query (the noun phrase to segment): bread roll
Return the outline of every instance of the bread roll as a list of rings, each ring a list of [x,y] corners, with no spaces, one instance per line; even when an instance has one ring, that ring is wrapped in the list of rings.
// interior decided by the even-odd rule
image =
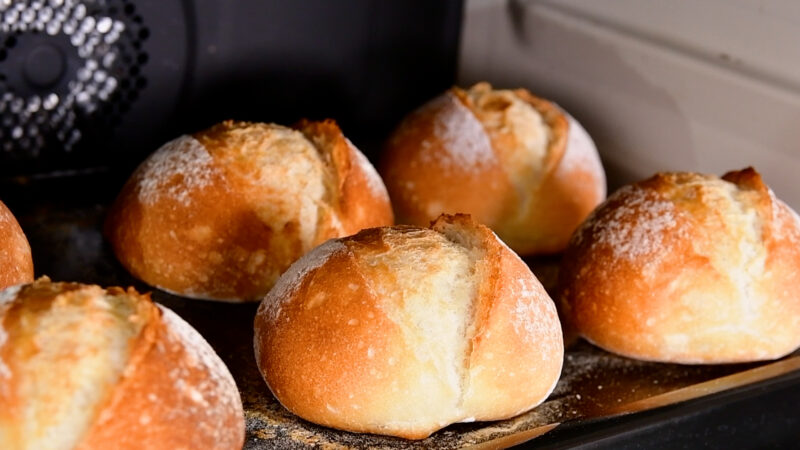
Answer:
[[[0,289],[14,285],[33,281],[34,273],[30,246],[23,232],[14,216],[4,203],[0,202]]]
[[[260,305],[255,321],[255,356],[264,379],[278,400],[290,411],[312,422],[340,429],[420,439],[451,423],[502,419],[517,415],[538,405],[549,395],[558,379],[563,359],[563,343],[555,306],[526,265],[487,228],[474,223],[466,216],[442,216],[429,229],[407,226],[367,229],[353,236],[326,242],[296,262],[282,277]]]
[[[580,124],[553,104],[523,90],[493,90],[488,83],[479,83],[467,90],[455,87],[429,102],[408,116],[394,132],[385,147],[380,169],[392,199],[398,222],[425,226],[441,213],[469,213],[479,222],[489,226],[513,249],[522,255],[553,253],[563,250],[571,233],[605,196],[605,175],[593,142]]]
[[[137,169],[110,210],[106,225],[106,233],[119,260],[134,276],[156,287],[187,297],[233,301],[261,300],[284,270],[305,252],[329,238],[352,234],[363,228],[393,224],[391,206],[383,183],[366,158],[345,138],[336,124],[331,120],[322,122],[303,121],[293,129],[278,125],[227,121],[192,136],[183,136],[164,145]]]
[[[152,302],[147,295],[141,295],[132,289],[109,288],[73,283],[54,283],[44,277],[31,284],[12,287],[0,293],[0,449],[176,449],[180,448],[241,449],[244,438],[243,410],[236,385],[224,364],[198,333],[171,311]]]
[[[719,177],[689,173],[660,173],[649,179],[622,188],[609,197],[575,233],[565,254],[561,271],[559,295],[567,318],[587,340],[609,351],[639,359],[690,364],[739,362],[774,359],[790,353],[800,346],[800,221],[794,212],[774,196],[755,170],[749,168]]]

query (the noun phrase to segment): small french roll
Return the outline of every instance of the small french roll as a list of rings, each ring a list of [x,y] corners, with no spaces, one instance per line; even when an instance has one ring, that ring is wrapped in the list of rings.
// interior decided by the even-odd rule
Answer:
[[[203,338],[176,314],[130,288],[126,290],[73,283],[56,283],[41,277],[31,284],[15,286],[0,292],[0,449],[164,449],[195,448],[228,450],[241,448],[244,440],[244,421],[241,401],[234,381],[223,363]]]
[[[382,181],[369,161],[343,134],[334,121],[302,121],[293,128],[272,124],[227,121],[190,136],[182,136],[166,144],[144,161],[128,181],[109,212],[105,230],[118,259],[136,277],[163,290],[186,297],[232,301],[260,301],[282,273],[298,258],[315,246],[330,238],[352,234],[364,228],[393,224],[393,216],[388,196]]]
[[[648,179],[622,188],[608,198],[573,235],[564,257],[560,275],[558,296],[566,318],[587,340],[609,351],[637,359],[688,364],[731,363],[774,359],[785,355],[800,347],[800,218],[775,196],[755,170],[748,169],[726,173],[722,178],[694,173],[660,173]]]
[[[327,241],[296,262],[282,277],[261,303],[255,321],[255,352],[259,368],[272,393],[290,411],[307,420],[337,429],[420,439],[452,423],[496,420],[515,416],[533,408],[547,398],[559,378],[563,355],[563,341],[555,305],[526,265],[487,228],[462,215],[441,217],[428,228],[404,225],[364,230],[353,236]]]
[[[554,104],[533,95],[525,89],[498,90],[483,81],[466,90],[454,87],[407,116],[393,133],[386,144],[379,169],[391,196],[398,222],[425,226],[441,213],[469,213],[479,222],[488,225],[516,252],[523,255],[558,253],[564,249],[572,232],[606,196],[605,175],[594,143],[581,125]]]
[[[30,246],[17,220],[5,204],[0,201],[0,289],[18,284],[32,282],[34,276],[33,265]]]

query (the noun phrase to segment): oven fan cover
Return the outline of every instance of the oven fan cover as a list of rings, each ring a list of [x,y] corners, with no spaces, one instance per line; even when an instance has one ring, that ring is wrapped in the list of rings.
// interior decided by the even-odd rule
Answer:
[[[381,0],[349,0],[343,3],[311,0],[284,2],[253,0],[0,0],[0,192],[4,182],[26,182],[32,178],[91,173],[123,176],[159,145],[179,134],[201,129],[226,118],[291,123],[303,117],[311,119],[334,117],[354,140],[373,150],[401,116],[453,83],[461,16],[460,2],[388,2]]]
[[[141,69],[148,63],[148,55],[143,47],[151,32],[134,4],[127,0],[0,0],[0,161],[26,161],[61,158],[93,143],[107,141],[148,82]]]

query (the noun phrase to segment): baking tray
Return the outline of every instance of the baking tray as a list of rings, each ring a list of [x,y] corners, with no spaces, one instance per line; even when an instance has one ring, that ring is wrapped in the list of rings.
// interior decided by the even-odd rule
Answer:
[[[526,442],[544,448],[563,448],[579,446],[618,448],[687,447],[705,446],[718,437],[722,446],[754,446],[774,438],[774,442],[800,442],[796,426],[800,426],[800,368],[800,351],[776,362],[703,366],[648,363],[616,356],[569,336],[561,380],[547,401],[528,413],[505,421],[452,425],[421,441],[343,432],[318,426],[293,416],[274,399],[259,374],[254,361],[252,324],[257,304],[233,304],[192,300],[174,296],[147,286],[131,277],[116,260],[101,232],[105,210],[117,190],[106,187],[120,184],[120,178],[101,173],[68,180],[16,180],[14,186],[0,184],[0,196],[14,210],[32,246],[36,275],[47,275],[56,280],[126,286],[153,293],[153,298],[181,315],[209,341],[230,369],[241,392],[246,417],[246,449],[297,448],[485,448],[507,447]],[[557,273],[558,259],[553,257],[526,261],[547,287],[552,287]],[[747,435],[750,440],[734,439],[737,432]]]

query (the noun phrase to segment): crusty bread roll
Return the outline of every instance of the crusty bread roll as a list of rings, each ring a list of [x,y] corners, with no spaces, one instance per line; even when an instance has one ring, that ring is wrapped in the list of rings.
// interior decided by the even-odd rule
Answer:
[[[441,213],[469,213],[478,221],[491,227],[512,249],[523,255],[553,253],[563,250],[571,233],[606,195],[605,176],[594,143],[580,124],[552,103],[532,95],[526,90],[493,90],[488,83],[479,83],[467,90],[455,87],[429,102],[405,118],[389,139],[384,151],[380,170],[390,194],[399,223],[426,225]]]
[[[31,284],[12,287],[0,293],[0,449],[176,449],[180,448],[241,449],[244,438],[243,410],[237,388],[227,368],[200,335],[177,315],[130,288],[126,290],[73,283],[54,283],[44,277]]]
[[[14,285],[33,281],[34,273],[30,246],[19,224],[9,209],[0,200],[0,289]]]
[[[339,429],[420,439],[451,423],[502,419],[525,412],[543,401],[556,385],[562,364],[563,344],[555,305],[526,265],[487,228],[471,221],[468,216],[442,216],[428,229],[406,226],[369,229],[349,237],[327,241],[296,262],[281,278],[259,307],[255,322],[256,361],[271,391],[287,409],[307,420]]]
[[[187,297],[233,301],[260,300],[292,262],[318,244],[330,238],[352,234],[363,228],[393,224],[391,206],[383,183],[364,155],[347,140],[334,121],[303,122],[292,129],[278,125],[227,121],[192,136],[183,136],[164,145],[137,169],[110,210],[106,225],[106,233],[120,261],[134,276],[156,287]]]
[[[794,212],[774,196],[756,171],[750,168],[719,177],[689,173],[660,173],[651,178],[622,188],[608,198],[573,235],[561,267],[559,295],[567,319],[589,341],[609,351],[644,360],[684,363],[725,363],[773,359],[787,354],[800,346],[800,221]]]

